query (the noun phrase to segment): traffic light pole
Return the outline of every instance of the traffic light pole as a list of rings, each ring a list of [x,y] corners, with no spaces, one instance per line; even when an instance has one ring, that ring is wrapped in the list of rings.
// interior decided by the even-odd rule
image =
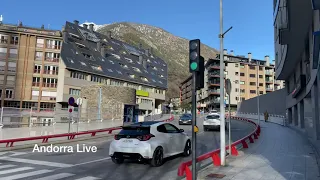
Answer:
[[[196,117],[197,113],[196,109],[196,82],[197,72],[193,72],[192,81],[192,116],[192,180],[197,180],[197,176],[196,161],[196,133],[195,129],[196,123]]]
[[[220,0],[220,36],[219,34],[220,40],[220,121],[221,119],[220,128],[220,150],[221,166],[225,166],[226,154],[226,147],[225,140],[226,142],[225,131],[225,117],[224,98],[224,65],[223,49],[224,51],[223,42],[224,35],[223,30],[223,0]]]

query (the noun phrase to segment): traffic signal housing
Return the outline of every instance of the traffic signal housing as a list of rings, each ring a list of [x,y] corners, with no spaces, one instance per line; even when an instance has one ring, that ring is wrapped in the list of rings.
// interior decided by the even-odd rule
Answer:
[[[204,88],[204,70],[205,72],[204,63],[204,59],[201,55],[199,61],[199,70],[196,74],[197,78],[196,76],[196,89],[199,90],[203,88]]]
[[[200,55],[200,39],[189,40],[189,72],[191,73],[199,71]]]

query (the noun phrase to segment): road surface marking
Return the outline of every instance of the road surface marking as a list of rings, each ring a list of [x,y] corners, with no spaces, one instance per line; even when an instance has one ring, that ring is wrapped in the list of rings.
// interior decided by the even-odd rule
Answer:
[[[5,174],[17,172],[22,171],[34,169],[31,167],[22,167],[20,168],[10,169],[8,170],[0,171],[0,175]]]
[[[31,164],[46,166],[56,167],[67,168],[65,167],[70,167],[74,166],[70,164],[59,163],[46,161],[32,160],[28,159],[16,158],[6,156],[4,157],[0,157],[0,160],[3,160],[17,162]]]
[[[11,167],[15,167],[17,165],[2,165],[1,167],[0,165],[0,169],[11,168]]]
[[[75,180],[97,180],[101,178],[97,178],[89,176],[88,177],[80,178]]]
[[[53,175],[40,178],[34,180],[58,180],[64,178],[71,177],[69,176],[74,176],[74,174],[68,173],[59,173],[61,174],[57,174]]]
[[[14,154],[8,156],[17,156],[21,155],[30,154],[26,152],[21,152],[11,151],[9,152]]]
[[[1,180],[13,180],[20,179],[32,176],[39,175],[47,173],[52,172],[51,170],[37,170],[39,171],[35,171],[21,174],[16,174],[14,175],[1,178],[0,179]],[[47,180],[49,180],[48,178]]]
[[[72,167],[75,166],[83,165],[92,163],[106,160],[111,159],[111,157],[106,157],[108,158],[104,158],[91,161],[86,162],[73,165]]]

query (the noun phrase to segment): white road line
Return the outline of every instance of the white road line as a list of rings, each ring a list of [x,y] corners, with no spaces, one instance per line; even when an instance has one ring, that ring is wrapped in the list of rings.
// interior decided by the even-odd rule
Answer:
[[[108,158],[104,158],[91,161],[86,162],[73,165],[74,166],[76,166],[88,164],[92,163],[106,160],[111,159],[111,157],[106,157]]]
[[[21,152],[11,151],[9,152],[14,154],[8,156],[17,156],[21,155],[30,154],[26,152]]]
[[[56,167],[67,168],[65,167],[70,167],[74,166],[70,164],[59,163],[46,161],[32,160],[28,159],[16,158],[6,156],[4,157],[0,157],[0,160],[4,160],[16,162],[31,164],[46,166]]]
[[[0,171],[0,175],[5,174],[6,174],[22,171],[34,169],[31,167],[22,167],[20,168],[10,169],[8,170]]]
[[[68,173],[59,173],[61,174],[57,174],[53,175],[40,178],[34,180],[56,180],[69,177],[72,176],[74,176],[74,174]]]
[[[97,180],[101,178],[97,178],[89,176],[87,177],[76,179],[74,180]]]
[[[15,167],[17,165],[2,165],[1,167],[0,165],[0,169],[11,168],[11,167]]]
[[[21,174],[16,174],[14,175],[1,178],[0,179],[1,180],[13,180],[20,179],[32,176],[43,174],[48,173],[53,171],[49,170],[37,170],[39,171],[35,171]],[[51,179],[46,179],[49,180]]]

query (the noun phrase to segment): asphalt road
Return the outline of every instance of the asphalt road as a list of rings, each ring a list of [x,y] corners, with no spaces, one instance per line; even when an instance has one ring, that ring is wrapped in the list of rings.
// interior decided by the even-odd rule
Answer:
[[[0,180],[20,179],[29,180],[56,180],[60,179],[67,180],[95,180],[93,179],[112,180],[164,180],[177,179],[177,170],[180,163],[191,159],[191,157],[185,157],[177,156],[169,159],[160,167],[151,167],[147,164],[135,162],[125,162],[124,164],[118,165],[114,164],[108,156],[110,141],[112,139],[102,138],[100,139],[93,139],[67,145],[69,146],[73,145],[75,150],[77,145],[95,146],[98,147],[97,152],[93,153],[92,152],[56,153],[50,153],[32,152],[32,149],[0,153]],[[212,131],[204,132],[202,126],[203,118],[198,118],[197,124],[199,128],[199,131],[197,135],[197,154],[200,155],[211,151],[218,148],[220,144],[220,131]],[[252,132],[253,128],[251,124],[234,120],[232,123],[232,140],[234,141],[239,139]],[[191,136],[191,125],[178,125],[177,119],[171,123],[182,129]]]

